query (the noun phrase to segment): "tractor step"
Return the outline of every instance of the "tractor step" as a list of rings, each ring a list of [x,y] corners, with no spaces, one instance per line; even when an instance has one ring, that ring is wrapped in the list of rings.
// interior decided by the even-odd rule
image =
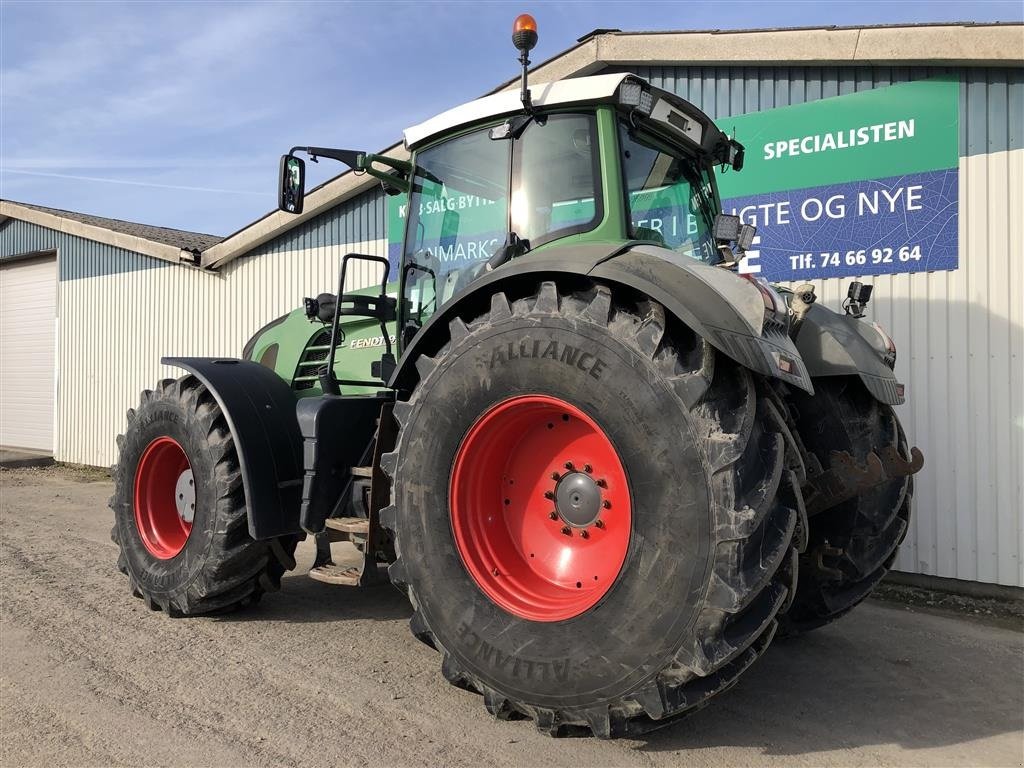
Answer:
[[[328,518],[325,522],[327,528],[337,531],[353,534],[358,534],[369,535],[369,521],[367,518],[353,517],[338,517],[336,518]]]
[[[335,514],[346,506],[341,502],[351,500],[355,512],[365,511],[366,516],[327,517],[323,522],[323,530],[315,536],[317,552],[314,566],[309,572],[310,577],[321,582],[335,585],[363,587],[386,582],[387,577],[384,569],[377,566],[394,559],[393,547],[385,534],[379,529],[377,516],[381,508],[388,503],[388,481],[380,466],[380,457],[383,452],[394,449],[396,425],[391,415],[392,403],[386,402],[381,407],[381,416],[378,420],[375,440],[358,461],[359,465],[350,467],[351,478],[334,508]],[[355,547],[359,554],[360,564],[351,564],[351,553],[346,553],[347,562],[343,565],[336,565],[331,558],[331,543],[347,542]],[[371,460],[370,466],[361,466]]]
[[[355,586],[359,586],[361,575],[360,568],[353,566],[341,566],[331,563],[312,568],[309,572],[309,576],[315,580],[334,585]]]

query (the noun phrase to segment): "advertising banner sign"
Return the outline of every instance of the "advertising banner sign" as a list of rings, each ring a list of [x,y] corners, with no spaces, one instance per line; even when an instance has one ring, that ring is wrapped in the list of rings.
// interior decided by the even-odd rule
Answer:
[[[948,78],[913,82],[720,120],[720,127],[735,134],[746,147],[745,167],[738,174],[727,170],[718,177],[724,209],[757,226],[759,235],[744,269],[775,281],[956,269],[958,265],[958,121],[959,83]]]
[[[723,209],[758,227],[758,238],[739,268],[775,281],[795,281],[820,278],[958,269],[959,127],[959,83],[954,79],[939,78],[912,82],[719,120],[719,127],[735,136],[747,148],[743,171],[720,170],[718,180]],[[507,205],[449,188],[422,205],[419,238],[438,242],[436,257],[450,269],[488,258],[503,241]],[[631,194],[634,227],[656,231],[666,246],[682,250],[694,241],[699,227],[688,183]],[[409,198],[403,195],[388,198],[388,253],[396,275]],[[586,219],[593,213],[592,199],[554,204],[552,220]],[[691,249],[686,255],[703,258]]]

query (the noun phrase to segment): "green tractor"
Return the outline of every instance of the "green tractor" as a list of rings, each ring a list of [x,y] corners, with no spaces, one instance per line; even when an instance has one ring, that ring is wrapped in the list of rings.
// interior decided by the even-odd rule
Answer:
[[[855,283],[844,315],[820,306],[810,285],[789,291],[743,272],[753,228],[721,212],[714,168],[742,169],[743,148],[693,105],[630,74],[593,76],[528,87],[526,70],[537,27],[521,16],[513,33],[523,67],[522,89],[474,100],[405,131],[410,161],[345,150],[299,146],[281,159],[280,209],[302,212],[306,166],[297,154],[336,159],[380,178],[387,192],[406,196],[404,244],[396,259],[350,253],[342,259],[337,294],[323,294],[263,328],[247,343],[242,359],[167,358],[187,373],[143,393],[118,444],[113,537],[133,593],[153,609],[183,617],[237,609],[278,588],[300,538],[316,536],[317,556],[311,577],[356,588],[390,579],[412,603],[411,632],[440,653],[444,677],[482,695],[488,712],[500,718],[529,717],[551,735],[587,730],[603,738],[639,733],[669,723],[733,684],[778,633],[797,634],[835,619],[863,600],[886,572],[907,529],[914,474],[923,458],[909,448],[892,408],[905,397],[894,376],[895,348],[884,331],[860,318],[869,290]],[[346,272],[356,260],[375,262],[383,277],[378,288],[344,293]],[[335,565],[330,544],[341,541],[359,558]]]

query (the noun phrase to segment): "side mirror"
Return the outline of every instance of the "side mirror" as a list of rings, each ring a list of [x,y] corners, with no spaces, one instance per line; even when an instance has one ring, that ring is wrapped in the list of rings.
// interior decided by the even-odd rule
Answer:
[[[301,214],[303,210],[305,175],[305,162],[301,159],[292,155],[283,155],[280,162],[278,198],[278,207],[282,211],[294,214]]]

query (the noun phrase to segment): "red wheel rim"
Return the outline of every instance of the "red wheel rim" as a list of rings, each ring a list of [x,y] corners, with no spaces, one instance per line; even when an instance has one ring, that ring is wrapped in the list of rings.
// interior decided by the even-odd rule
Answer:
[[[565,401],[551,396],[531,395],[511,398],[492,407],[474,423],[457,451],[450,486],[450,514],[455,543],[466,569],[483,592],[495,603],[512,614],[529,620],[551,622],[576,617],[596,605],[614,584],[625,559],[631,531],[631,503],[627,479],[618,454],[607,435],[588,415]]]
[[[189,460],[179,443],[170,437],[162,436],[152,441],[143,452],[136,470],[134,484],[134,516],[141,539],[147,550],[157,559],[169,559],[179,554],[184,547],[191,531],[195,507],[194,481]]]

